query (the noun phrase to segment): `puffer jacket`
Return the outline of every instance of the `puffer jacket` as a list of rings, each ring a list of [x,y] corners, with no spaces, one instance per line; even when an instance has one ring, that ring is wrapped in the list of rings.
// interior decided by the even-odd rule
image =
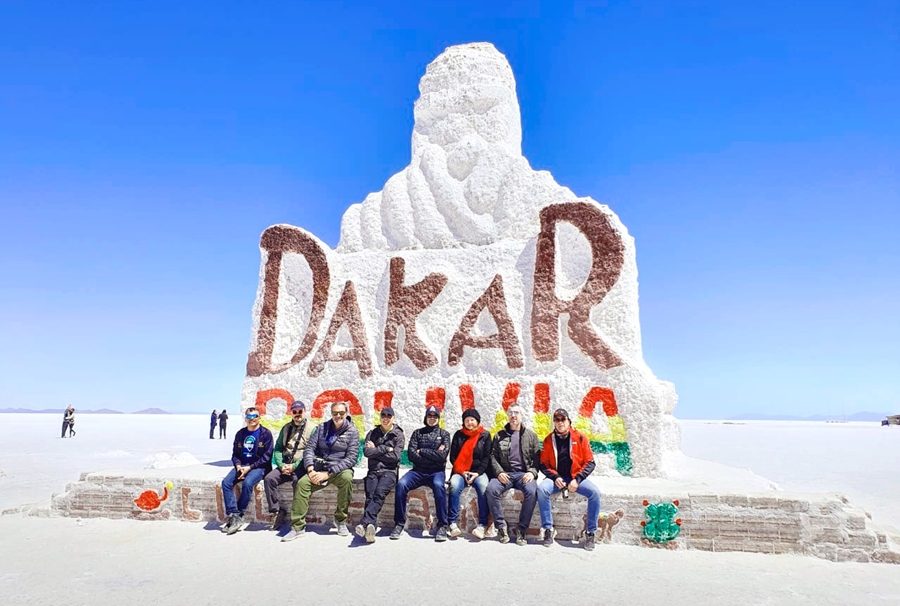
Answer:
[[[510,468],[509,453],[513,431],[507,423],[493,438],[491,454],[491,465],[494,478],[502,472],[508,472]],[[535,479],[538,477],[538,469],[541,452],[541,443],[535,432],[523,426],[519,430],[520,457],[526,467],[526,471],[532,473]]]
[[[405,441],[403,429],[395,423],[386,434],[381,426],[379,426],[370,431],[365,438],[366,443],[371,442],[375,444],[375,448],[365,447],[363,453],[368,460],[368,469],[370,473],[395,472],[398,468]]]
[[[414,431],[410,439],[408,450],[408,457],[413,466],[413,470],[422,473],[434,473],[445,470],[447,458],[449,454],[451,438],[448,432],[437,425],[433,426],[426,425]],[[440,450],[441,445],[444,449]]]
[[[485,430],[480,433],[477,442],[473,451],[472,462],[469,471],[476,473],[480,475],[490,471],[491,447],[491,437],[489,431]],[[454,433],[451,443],[449,458],[451,465],[455,462],[464,443],[469,439],[461,429]]]
[[[315,430],[304,449],[303,460],[304,468],[308,469],[315,466],[315,458],[325,459],[325,470],[331,476],[335,475],[354,466],[358,460],[359,454],[359,433],[349,417],[347,417],[343,425],[335,432],[333,420],[329,420],[319,425]],[[330,432],[337,433],[330,447],[325,440]]]

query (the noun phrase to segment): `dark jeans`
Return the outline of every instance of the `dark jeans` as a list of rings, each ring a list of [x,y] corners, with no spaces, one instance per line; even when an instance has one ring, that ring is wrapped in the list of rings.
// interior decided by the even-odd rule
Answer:
[[[371,524],[375,524],[387,496],[397,483],[397,471],[386,471],[379,473],[369,471],[364,480],[365,491],[366,495],[365,510],[360,523],[364,525]]]
[[[264,487],[269,513],[276,513],[281,509],[286,511],[290,511],[290,504],[280,507],[278,500],[278,487],[283,484],[290,481],[292,484],[292,489],[295,490],[297,482],[306,472],[302,469],[295,469],[293,473],[288,475],[281,473],[281,469],[275,468],[267,474],[264,479]]]
[[[223,498],[227,515],[236,514],[243,515],[250,503],[253,494],[253,490],[258,482],[262,480],[265,473],[264,469],[259,468],[249,471],[242,482],[240,494],[237,500],[235,498],[234,489],[236,474],[236,470],[232,469],[225,477],[222,482]]]
[[[501,497],[508,489],[515,489],[521,491],[524,497],[519,516],[518,528],[524,531],[529,527],[537,501],[537,492],[538,482],[534,479],[527,483],[522,482],[522,478],[528,472],[508,472],[510,481],[505,485],[495,478],[490,481],[486,491],[486,498],[496,525],[505,524],[501,503]]]
[[[62,424],[62,433],[61,437],[64,438],[66,437],[66,434],[69,428],[69,422],[67,421],[63,421]]]
[[[395,494],[395,505],[394,518],[395,524],[405,525],[406,520],[407,498],[410,491],[429,484],[432,488],[439,526],[448,526],[448,505],[445,484],[445,471],[426,473],[410,470],[400,478],[397,484]]]
[[[216,425],[214,422],[210,427],[210,433],[209,437],[210,439],[214,439],[215,429],[216,429]]]
[[[219,438],[222,439],[226,437],[226,425],[224,424],[220,424],[219,429]]]

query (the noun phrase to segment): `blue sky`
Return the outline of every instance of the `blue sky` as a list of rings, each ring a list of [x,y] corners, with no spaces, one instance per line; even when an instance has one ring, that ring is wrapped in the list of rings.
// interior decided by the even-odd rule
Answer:
[[[154,406],[183,411],[238,407],[259,267],[258,236],[271,223],[303,225],[334,246],[342,212],[408,164],[413,104],[425,65],[451,44],[489,40],[508,57],[517,79],[526,158],[576,192],[610,204],[637,240],[644,356],[658,377],[676,382],[682,417],[722,418],[745,412],[800,414],[900,410],[900,2],[878,2],[489,2],[114,2],[47,3],[33,0],[0,5],[0,407],[110,407],[128,411]]]

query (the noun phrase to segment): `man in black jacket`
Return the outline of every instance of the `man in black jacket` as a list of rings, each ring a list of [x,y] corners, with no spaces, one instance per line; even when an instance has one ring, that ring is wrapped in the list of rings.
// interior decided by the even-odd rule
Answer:
[[[363,454],[368,460],[368,471],[364,482],[366,497],[364,514],[355,530],[357,535],[365,538],[366,542],[371,543],[375,541],[376,528],[375,523],[387,496],[397,483],[399,462],[405,442],[405,438],[402,428],[393,423],[394,413],[392,407],[384,407],[380,413],[380,424],[366,435]]]
[[[408,450],[408,457],[413,466],[397,483],[395,494],[395,509],[394,516],[395,526],[389,538],[396,540],[400,538],[405,527],[407,500],[409,492],[423,485],[430,485],[433,492],[438,521],[434,540],[440,542],[447,540],[448,507],[445,483],[445,467],[450,445],[450,434],[439,427],[440,411],[436,406],[427,406],[425,418],[425,426],[414,431],[410,439]]]
[[[303,464],[307,472],[297,483],[291,513],[292,530],[282,538],[283,542],[291,541],[305,535],[306,518],[311,494],[331,484],[337,488],[338,492],[334,521],[339,536],[346,536],[350,534],[346,524],[352,492],[353,467],[358,460],[359,448],[359,433],[348,416],[348,408],[346,402],[335,402],[331,408],[331,419],[319,425],[310,439],[304,451]]]

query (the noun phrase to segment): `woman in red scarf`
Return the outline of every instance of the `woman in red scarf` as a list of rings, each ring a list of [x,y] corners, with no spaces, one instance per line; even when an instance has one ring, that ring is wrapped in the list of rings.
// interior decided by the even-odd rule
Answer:
[[[480,414],[474,408],[463,411],[463,428],[457,431],[452,438],[449,458],[452,465],[452,474],[450,480],[448,497],[449,501],[448,517],[450,522],[449,536],[453,538],[458,537],[462,531],[458,525],[461,491],[467,486],[473,486],[476,492],[478,509],[478,524],[471,534],[479,539],[483,539],[488,520],[489,510],[485,495],[489,480],[487,472],[490,467],[491,447],[491,435],[480,423]]]

